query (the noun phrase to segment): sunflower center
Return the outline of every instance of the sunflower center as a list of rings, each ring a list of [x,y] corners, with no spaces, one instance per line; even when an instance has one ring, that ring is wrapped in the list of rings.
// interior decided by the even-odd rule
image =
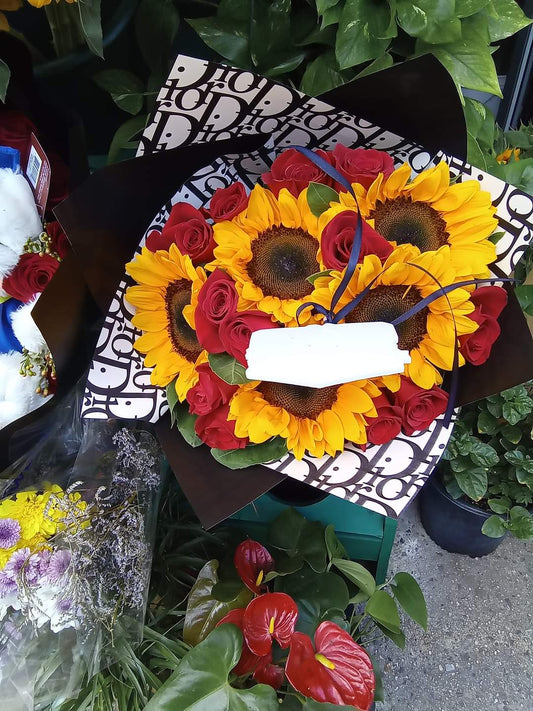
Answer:
[[[416,288],[396,285],[390,286],[381,285],[370,291],[346,318],[346,322],[357,323],[378,321],[390,323],[419,303],[422,297]],[[411,350],[417,347],[426,332],[426,321],[429,310],[425,306],[423,309],[396,327],[399,339],[398,348],[405,350]]]
[[[188,324],[183,315],[183,308],[190,303],[191,295],[191,283],[185,279],[180,279],[169,284],[166,290],[165,299],[166,310],[168,322],[168,332],[175,351],[191,362],[195,362],[201,353],[202,349],[197,339],[195,331]]]
[[[264,399],[271,405],[282,408],[296,417],[314,419],[322,412],[331,408],[337,398],[338,386],[331,386],[323,388],[316,388],[286,384],[263,381],[259,387]]]
[[[377,203],[375,209],[369,214],[375,221],[375,229],[389,241],[394,241],[399,245],[409,243],[417,247],[422,251],[436,250],[448,243],[448,234],[445,221],[435,209],[423,202],[413,202],[409,197],[399,197],[395,199]]]
[[[319,271],[319,265],[317,259],[318,241],[303,229],[275,225],[264,231],[252,242],[251,247],[253,256],[247,267],[249,277],[263,292],[267,296],[274,296],[284,299],[299,299],[309,295],[313,290],[312,284],[306,278]]]

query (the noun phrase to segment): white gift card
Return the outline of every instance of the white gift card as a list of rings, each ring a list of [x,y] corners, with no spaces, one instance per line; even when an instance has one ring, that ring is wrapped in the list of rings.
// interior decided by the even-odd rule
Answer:
[[[299,328],[265,329],[253,332],[246,354],[248,365],[245,376],[251,380],[259,380],[319,388],[380,376],[402,373],[406,364],[410,363],[409,352],[398,349],[398,335],[393,325],[383,322],[312,325]]]

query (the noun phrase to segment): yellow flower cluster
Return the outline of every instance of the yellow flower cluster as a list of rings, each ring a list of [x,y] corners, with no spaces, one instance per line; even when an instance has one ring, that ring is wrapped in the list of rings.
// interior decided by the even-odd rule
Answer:
[[[66,494],[59,485],[46,485],[45,490],[20,492],[10,497],[0,501],[0,522],[6,518],[18,522],[20,529],[20,536],[16,543],[8,548],[0,547],[0,569],[3,569],[10,557],[16,550],[27,547],[32,552],[44,547],[48,539],[64,528],[65,511],[60,502],[66,495],[81,515],[88,506],[79,493]]]

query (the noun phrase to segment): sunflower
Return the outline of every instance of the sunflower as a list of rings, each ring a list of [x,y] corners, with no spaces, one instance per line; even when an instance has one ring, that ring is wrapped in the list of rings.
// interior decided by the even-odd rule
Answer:
[[[235,420],[235,434],[240,437],[248,436],[252,443],[261,443],[276,435],[287,439],[287,448],[300,460],[306,451],[313,457],[321,457],[326,453],[332,455],[344,449],[344,441],[349,440],[359,444],[367,443],[365,416],[373,417],[377,414],[372,400],[379,395],[379,389],[370,381],[355,382],[321,388],[314,388],[262,381],[254,381],[241,385],[231,400],[228,420]]]
[[[497,226],[490,194],[482,190],[477,181],[472,180],[450,185],[449,165],[442,163],[421,173],[410,182],[411,169],[406,163],[384,180],[381,174],[366,191],[359,185],[354,185],[362,215],[374,228],[390,242],[396,245],[411,244],[419,248],[421,252],[434,251],[449,244],[451,261],[458,280],[488,277],[490,273],[487,266],[496,259],[496,246],[488,239]],[[333,205],[322,217],[321,228],[339,212],[347,208],[355,209],[355,201],[350,193],[340,193],[340,203]]]
[[[451,248],[446,245],[435,251],[421,253],[418,248],[410,244],[396,247],[383,265],[377,256],[369,255],[359,264],[339,302],[337,313],[373,282],[372,287],[359,303],[345,318],[345,322],[367,322],[378,321],[391,322],[417,305],[424,298],[438,291],[438,283],[444,287],[455,282],[455,274],[450,257]],[[468,290],[458,288],[436,299],[406,321],[397,326],[399,348],[410,352],[411,363],[405,366],[405,374],[421,388],[428,389],[442,382],[442,377],[438,369],[451,370],[453,366],[455,347],[455,325],[458,336],[474,332],[478,325],[466,315],[474,310]],[[316,281],[321,301],[329,300],[341,281],[342,273],[334,272],[327,282],[321,278]],[[459,354],[459,365],[464,365],[464,359]]]
[[[305,302],[314,300],[314,286],[307,280],[310,276],[326,269],[319,258],[318,219],[309,210],[306,189],[296,198],[285,189],[281,190],[277,198],[268,190],[256,185],[251,193],[246,210],[230,221],[221,222],[214,225],[214,238],[217,246],[214,250],[214,261],[208,265],[209,269],[222,268],[234,279],[239,297],[239,310],[258,309],[273,316],[279,322],[290,325],[296,325],[295,317],[298,307]],[[302,314],[301,323],[312,319],[309,309]]]
[[[196,307],[198,293],[206,279],[205,271],[200,267],[194,267],[189,256],[182,254],[174,243],[168,251],[160,250],[154,253],[146,248],[131,262],[126,265],[126,270],[138,284],[127,289],[126,298],[137,309],[132,321],[133,325],[142,330],[144,334],[135,341],[134,348],[145,355],[144,363],[148,367],[154,367],[149,378],[152,384],[164,387],[177,377],[175,388],[180,401],[184,400],[189,389],[198,382],[197,365],[207,361],[207,352],[199,345],[194,328],[194,311]]]

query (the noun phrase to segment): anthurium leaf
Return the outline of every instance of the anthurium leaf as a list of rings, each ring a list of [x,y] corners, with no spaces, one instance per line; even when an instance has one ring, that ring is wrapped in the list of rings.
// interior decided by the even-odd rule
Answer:
[[[121,150],[128,147],[133,138],[142,132],[146,124],[147,116],[143,114],[135,116],[129,119],[117,129],[113,137],[108,153],[108,163],[111,164],[119,160]]]
[[[215,599],[212,594],[212,589],[218,582],[218,568],[219,564],[217,560],[211,560],[203,566],[198,575],[197,580],[189,593],[183,631],[183,638],[186,643],[193,646],[204,640],[211,630],[215,628],[216,623],[222,619],[230,610],[245,607],[254,595],[246,588],[242,588],[240,593],[233,600],[222,602]]]
[[[288,552],[290,557],[299,556],[303,557],[316,572],[323,572],[326,568],[326,556],[327,552],[323,525],[319,522],[308,520],[293,508],[287,508],[269,525],[268,542],[275,547]]]
[[[501,97],[501,91],[499,85],[494,62],[489,51],[489,42],[487,24],[487,19],[479,14],[461,20],[462,40],[439,45],[432,45],[418,39],[416,46],[416,54],[432,52],[450,73],[457,86],[491,93]]]
[[[214,459],[225,466],[231,469],[241,469],[255,464],[259,464],[277,460],[287,454],[287,449],[286,440],[280,437],[275,437],[262,444],[253,445],[249,445],[242,449],[223,450],[214,448],[211,449],[211,453]]]
[[[394,583],[391,587],[392,593],[404,611],[418,624],[425,630],[427,630],[427,608],[424,596],[416,580],[409,574],[405,572],[399,572],[394,577]]]
[[[312,182],[309,185],[307,192],[307,200],[310,210],[317,218],[330,207],[330,202],[339,202],[339,194],[332,188],[323,184]]]
[[[328,554],[331,559],[349,559],[349,555],[341,542],[336,535],[333,524],[329,524],[325,530],[325,541]]]
[[[103,58],[103,41],[101,19],[100,0],[78,0],[78,8],[81,26],[87,44],[90,50],[99,57]]]
[[[525,15],[518,3],[513,0],[492,0],[486,7],[488,19],[488,24],[491,42],[502,40],[514,34],[523,28],[531,24],[532,20]]]
[[[144,100],[144,83],[135,75],[131,72],[119,69],[107,69],[96,74],[93,78],[99,87],[108,92],[115,103],[123,110],[135,115],[142,109]]]
[[[243,592],[245,587],[239,579],[234,581],[229,581],[217,582],[212,589],[212,595],[214,599],[220,602],[230,602],[238,597]]]
[[[165,62],[168,58],[171,46],[179,26],[179,15],[172,0],[141,0],[135,15],[135,30],[137,42],[144,60],[152,71],[158,71],[163,68]]]
[[[493,538],[498,538],[506,534],[506,526],[504,520],[498,515],[492,515],[485,521],[481,529],[483,534]]]
[[[203,443],[200,437],[196,434],[195,427],[197,416],[189,413],[187,403],[175,405],[171,416],[173,418],[180,433],[188,444],[193,447],[198,447]]]
[[[251,68],[251,63],[249,51],[249,23],[237,23],[230,19],[219,16],[196,19],[187,19],[187,21],[199,35],[206,45],[237,66],[244,68]]]
[[[8,65],[0,58],[0,99],[2,102],[6,100],[5,99],[10,78],[11,73]]]
[[[402,631],[398,632],[394,632],[389,629],[381,624],[377,622],[376,623],[379,629],[389,638],[401,649],[405,649],[405,642],[406,642],[404,633]]]
[[[246,368],[242,365],[232,356],[226,353],[210,354],[208,355],[209,364],[214,373],[228,384],[235,385],[241,384],[249,382],[245,374]]]
[[[374,594],[376,587],[376,583],[374,578],[370,572],[362,565],[353,561],[334,558],[331,563],[362,591],[365,595],[365,599],[369,598]]]
[[[474,501],[478,501],[486,494],[488,482],[486,470],[471,467],[473,468],[460,472],[455,472],[455,477],[460,488],[466,495]]]
[[[215,630],[200,644],[185,655],[176,670],[154,695],[145,707],[143,711],[205,711],[209,709],[216,711],[224,709],[235,711],[276,711],[279,707],[276,693],[272,687],[262,684],[257,685],[250,689],[236,689],[229,684],[229,676],[232,669],[239,660],[242,648],[242,632],[233,624],[224,624]]]
[[[320,54],[312,61],[307,64],[300,86],[301,91],[312,96],[317,96],[343,84],[351,78],[346,70],[341,72],[333,50],[327,50]]]
[[[366,604],[365,612],[372,617],[375,621],[388,630],[396,634],[401,634],[400,619],[396,604],[392,597],[383,590],[378,589],[373,594]]]
[[[381,56],[388,48],[392,39],[396,34],[396,26],[389,4],[385,2],[374,2],[374,0],[346,0],[339,22],[335,51],[337,60],[341,69],[346,69]]]

